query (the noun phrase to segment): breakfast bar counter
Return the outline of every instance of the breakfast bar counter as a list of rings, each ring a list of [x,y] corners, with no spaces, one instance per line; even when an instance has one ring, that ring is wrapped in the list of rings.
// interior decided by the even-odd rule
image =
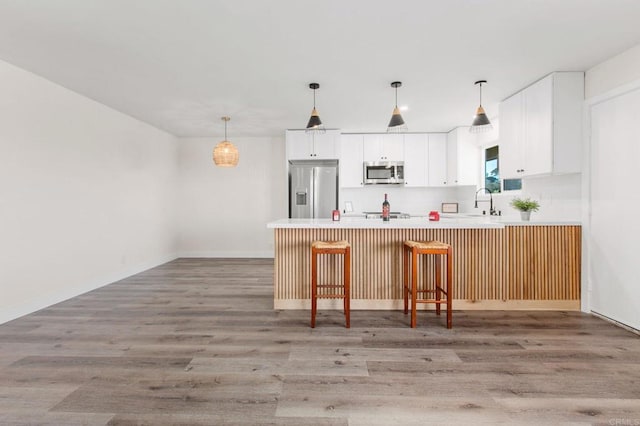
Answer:
[[[557,221],[524,222],[498,217],[477,217],[460,215],[430,222],[426,217],[415,217],[384,222],[378,219],[347,217],[335,222],[329,219],[282,219],[269,223],[268,227],[274,229],[274,309],[310,309],[310,247],[313,240],[347,240],[352,244],[351,263],[351,309],[402,309],[402,245],[405,240],[438,240],[453,246],[453,309],[496,309],[580,310],[580,296],[581,226],[579,222]],[[318,266],[323,276],[336,279],[342,274],[341,261],[331,257]],[[322,308],[339,308],[337,301],[323,300]],[[432,265],[421,264],[427,275]]]

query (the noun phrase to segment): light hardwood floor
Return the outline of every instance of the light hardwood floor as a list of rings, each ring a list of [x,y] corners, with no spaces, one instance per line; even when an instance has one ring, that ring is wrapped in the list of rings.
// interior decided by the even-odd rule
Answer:
[[[341,311],[319,311],[316,329],[309,329],[309,311],[273,311],[273,261],[268,259],[179,259],[0,326],[0,425],[27,424],[73,425],[78,424],[293,425],[566,424],[640,425],[640,337],[593,316],[575,312],[455,311],[451,330],[432,312],[420,312],[417,329],[408,328],[408,317],[399,311],[352,311],[351,329],[345,329]]]

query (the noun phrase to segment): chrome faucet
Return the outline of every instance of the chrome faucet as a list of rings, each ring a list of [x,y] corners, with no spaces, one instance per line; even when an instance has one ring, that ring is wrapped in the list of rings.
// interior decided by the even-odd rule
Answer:
[[[490,196],[490,201],[489,199],[490,205],[490,215],[497,215],[497,212],[494,210],[493,205],[492,192],[486,188],[484,187],[477,190],[475,196],[475,201],[474,208],[478,208],[478,202],[486,202],[486,200],[478,200],[478,193],[483,190],[487,192]]]

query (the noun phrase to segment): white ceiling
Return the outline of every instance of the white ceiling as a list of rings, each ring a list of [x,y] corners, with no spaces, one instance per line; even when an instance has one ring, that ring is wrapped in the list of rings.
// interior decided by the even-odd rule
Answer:
[[[385,131],[394,103],[391,81],[402,80],[398,103],[410,107],[403,115],[411,131],[447,131],[456,126],[469,124],[478,102],[476,79],[489,80],[483,91],[483,104],[489,116],[497,115],[499,101],[554,70],[583,70],[640,43],[640,1],[634,0],[273,0],[0,0],[0,58],[178,136],[220,136],[224,130],[220,116],[230,115],[229,134],[233,136],[281,135],[285,128],[304,128],[312,107],[311,81],[321,83],[316,102],[325,126],[350,131]]]

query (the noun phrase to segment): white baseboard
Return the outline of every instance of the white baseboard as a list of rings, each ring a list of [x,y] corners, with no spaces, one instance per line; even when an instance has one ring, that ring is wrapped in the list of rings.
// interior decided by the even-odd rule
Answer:
[[[274,251],[244,251],[240,252],[234,251],[186,251],[179,253],[179,258],[274,258]]]

